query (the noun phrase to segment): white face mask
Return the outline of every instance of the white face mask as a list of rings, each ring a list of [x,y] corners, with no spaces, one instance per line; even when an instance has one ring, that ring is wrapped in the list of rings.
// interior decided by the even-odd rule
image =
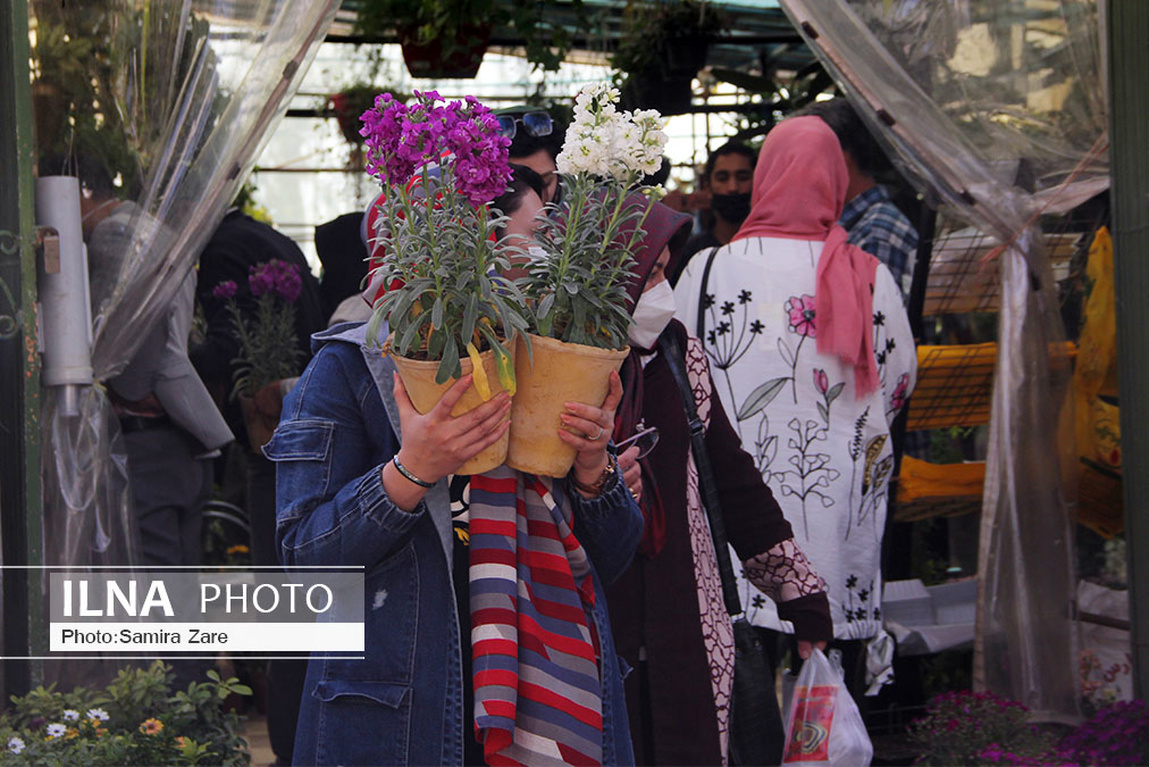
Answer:
[[[673,292],[668,281],[663,281],[643,293],[636,305],[628,331],[628,336],[632,345],[645,349],[654,349],[659,337],[675,314],[676,304]]]

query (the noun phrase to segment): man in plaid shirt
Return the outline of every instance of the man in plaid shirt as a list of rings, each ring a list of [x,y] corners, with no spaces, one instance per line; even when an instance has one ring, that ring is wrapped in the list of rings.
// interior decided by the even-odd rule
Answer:
[[[875,256],[888,267],[902,291],[904,301],[908,300],[919,235],[909,220],[891,201],[884,189],[876,184],[874,176],[887,164],[886,157],[846,98],[837,98],[829,101],[818,102],[802,110],[801,114],[818,116],[835,132],[841,145],[849,174],[847,201],[838,223],[849,233],[848,241]]]

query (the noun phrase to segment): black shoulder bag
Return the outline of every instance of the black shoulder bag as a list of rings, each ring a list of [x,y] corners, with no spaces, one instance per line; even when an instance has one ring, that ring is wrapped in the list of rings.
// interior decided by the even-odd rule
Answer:
[[[708,519],[721,578],[725,607],[732,619],[735,647],[735,668],[730,715],[730,764],[735,765],[776,765],[780,763],[784,741],[784,733],[775,690],[773,669],[767,661],[765,648],[757,632],[745,619],[738,593],[716,486],[705,441],[705,429],[698,415],[692,388],[687,378],[683,353],[672,333],[664,333],[659,340],[660,349],[678,385],[690,427],[692,451],[698,475],[700,494]]]

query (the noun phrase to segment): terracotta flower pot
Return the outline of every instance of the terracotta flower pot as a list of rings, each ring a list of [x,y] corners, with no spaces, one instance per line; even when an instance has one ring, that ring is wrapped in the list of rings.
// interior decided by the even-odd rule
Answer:
[[[609,373],[619,369],[629,352],[629,347],[619,351],[580,345],[532,335],[530,339],[534,365],[523,345],[516,351],[517,390],[512,407],[512,424],[506,464],[515,469],[540,476],[563,477],[570,471],[576,452],[558,436],[557,430],[562,427],[561,416],[567,401],[599,405],[605,398],[609,388]]]
[[[417,411],[424,414],[430,411],[454,383],[454,378],[440,385],[435,382],[439,361],[414,360],[391,353],[392,357],[405,387]],[[509,431],[497,442],[461,466],[456,473],[468,475],[483,473],[504,464],[507,455]],[[498,376],[494,352],[489,350],[480,354],[492,396],[503,390]],[[452,415],[457,416],[476,408],[484,401],[473,384],[452,410]],[[461,362],[463,376],[472,372],[473,366],[469,358],[463,358]]]
[[[246,393],[242,393],[238,396],[251,450],[258,455],[262,455],[262,447],[270,441],[278,424],[279,412],[272,414],[264,411],[259,404],[262,398],[254,398]],[[278,386],[278,383],[272,385]]]
[[[254,396],[244,393],[238,394],[245,427],[248,435],[250,448],[258,455],[262,455],[262,447],[270,441],[278,425],[282,409],[283,398],[289,393],[299,379],[292,377],[271,382],[262,387]]]

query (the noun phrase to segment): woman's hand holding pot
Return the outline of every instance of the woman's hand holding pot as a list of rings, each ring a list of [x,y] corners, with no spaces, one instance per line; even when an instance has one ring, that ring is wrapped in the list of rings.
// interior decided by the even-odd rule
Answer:
[[[472,375],[465,375],[451,387],[428,413],[420,415],[413,405],[400,377],[395,374],[394,393],[400,416],[403,443],[396,457],[402,469],[389,461],[383,468],[383,480],[388,496],[401,510],[412,511],[428,490],[422,484],[432,484],[457,470],[463,464],[500,439],[510,426],[510,398],[505,391],[500,391],[488,401],[469,412],[453,417],[451,411],[472,384]]]
[[[558,430],[558,437],[577,451],[572,472],[576,487],[585,497],[593,497],[598,491],[583,488],[601,488],[601,482],[610,463],[610,458],[606,449],[612,435],[615,413],[622,396],[622,384],[618,373],[611,371],[609,381],[609,390],[601,406],[597,407],[583,403],[570,402],[564,403],[565,411],[561,417],[564,428]]]

